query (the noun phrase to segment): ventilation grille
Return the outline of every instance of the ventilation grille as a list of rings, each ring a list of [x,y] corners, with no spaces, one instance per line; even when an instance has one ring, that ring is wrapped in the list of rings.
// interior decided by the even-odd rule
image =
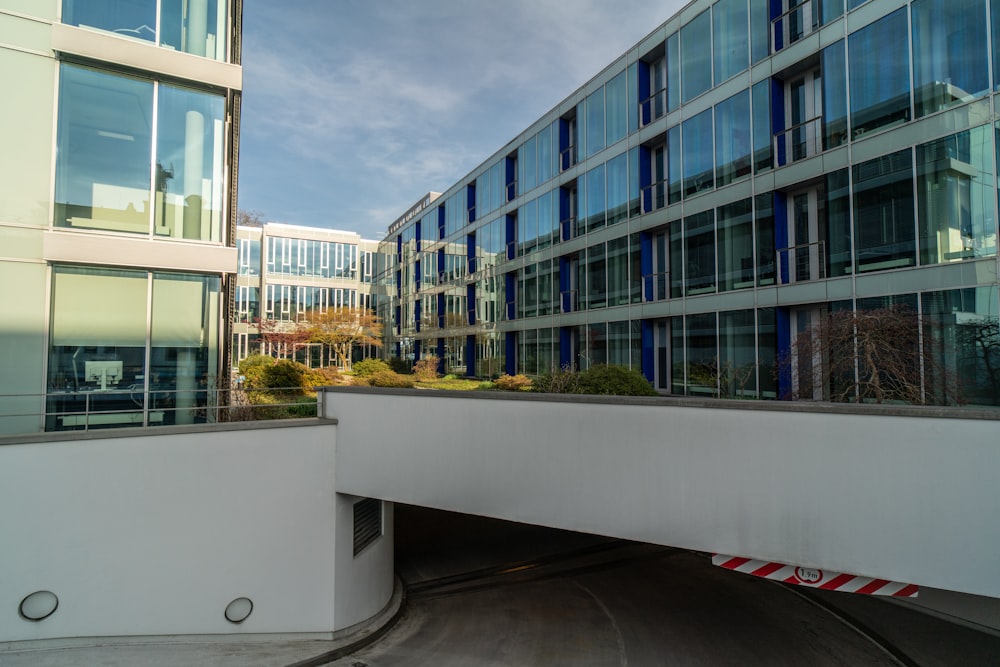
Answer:
[[[365,499],[353,504],[354,539],[353,544],[353,553],[355,557],[382,535],[382,501],[374,499]]]

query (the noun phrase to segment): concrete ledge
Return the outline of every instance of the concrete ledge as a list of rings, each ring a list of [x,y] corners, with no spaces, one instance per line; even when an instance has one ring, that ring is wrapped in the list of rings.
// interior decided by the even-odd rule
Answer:
[[[528,392],[484,391],[456,391],[362,387],[338,387],[321,388],[327,395],[335,395],[339,393],[396,396],[415,396],[441,399],[454,398],[490,400],[664,407],[702,408],[790,413],[840,414],[958,419],[1000,420],[1000,408],[982,407],[921,406],[903,405],[842,403],[807,401],[741,400],[670,396],[646,397],[589,395],[581,394],[552,394]],[[333,396],[326,401],[337,400]]]
[[[323,425],[337,425],[338,419],[316,418],[230,422],[221,422],[209,424],[103,429],[80,431],[68,431],[0,436],[0,446],[20,444],[67,442],[102,440],[111,440],[121,438],[134,438],[138,436],[171,436],[193,434],[307,427]]]

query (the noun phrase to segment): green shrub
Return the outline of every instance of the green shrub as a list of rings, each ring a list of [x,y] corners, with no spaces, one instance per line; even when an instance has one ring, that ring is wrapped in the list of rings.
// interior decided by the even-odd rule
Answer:
[[[307,377],[307,381],[310,387],[327,386],[342,382],[343,378],[339,370],[335,367],[330,366],[316,369],[312,369]]]
[[[265,370],[263,377],[266,388],[298,389],[303,389],[308,387],[307,377],[310,371],[304,364],[284,359],[276,362]]]
[[[416,385],[413,377],[399,374],[392,371],[382,371],[374,374],[366,378],[369,386],[378,387],[401,388],[412,388]]]
[[[597,364],[579,374],[580,393],[605,395],[628,396],[656,396],[657,393],[651,384],[639,371],[619,366]]]
[[[406,375],[412,373],[412,368],[409,362],[405,360],[397,358],[389,358],[388,365],[391,371]]]
[[[532,385],[531,379],[522,374],[512,376],[506,374],[502,375],[493,382],[493,385],[504,391],[516,391],[529,390]]]
[[[438,368],[439,361],[436,356],[432,355],[419,360],[413,367],[413,373],[418,381],[426,382],[435,380],[439,377]]]
[[[353,364],[353,369],[355,377],[367,377],[379,372],[385,372],[390,370],[389,365],[380,359],[374,358],[367,358]]]
[[[274,365],[275,361],[271,356],[258,354],[256,355],[251,355],[240,361],[238,366],[240,374],[245,377],[245,387],[250,389],[266,387],[265,380],[265,374],[268,369]]]
[[[458,378],[455,374],[446,374],[442,379],[446,381],[455,380]]]

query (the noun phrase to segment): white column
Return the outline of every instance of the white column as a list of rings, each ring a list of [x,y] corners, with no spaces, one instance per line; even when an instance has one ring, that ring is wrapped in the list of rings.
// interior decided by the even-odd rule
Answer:
[[[187,7],[187,17],[186,40],[187,52],[195,55],[204,56],[209,55],[214,58],[215,54],[207,54],[207,42],[208,4],[207,0],[188,0]]]

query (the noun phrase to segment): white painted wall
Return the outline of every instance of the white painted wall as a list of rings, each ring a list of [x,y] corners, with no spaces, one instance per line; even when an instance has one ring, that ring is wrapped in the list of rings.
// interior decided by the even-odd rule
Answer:
[[[277,633],[307,633],[325,637],[374,613],[388,602],[392,586],[392,539],[382,539],[355,561],[335,562],[345,543],[349,555],[353,534],[349,497],[334,493],[335,425],[311,420],[306,426],[286,422],[277,428],[169,429],[124,437],[121,432],[87,440],[0,445],[0,641],[105,636]],[[21,599],[36,590],[50,590],[60,598],[57,612],[41,622],[24,621],[17,612]],[[243,595],[254,600],[254,612],[242,625],[232,625],[223,616],[228,602]],[[379,583],[374,597],[348,583],[357,566],[362,581]],[[335,603],[338,585],[344,585],[346,596]]]
[[[993,419],[964,419],[807,411],[797,406],[713,402],[710,408],[668,399],[618,404],[588,400],[505,399],[502,394],[456,396],[452,393],[339,390],[326,393],[326,416],[339,419],[337,489],[388,500],[698,550],[778,561],[1000,598],[1000,423]]]

